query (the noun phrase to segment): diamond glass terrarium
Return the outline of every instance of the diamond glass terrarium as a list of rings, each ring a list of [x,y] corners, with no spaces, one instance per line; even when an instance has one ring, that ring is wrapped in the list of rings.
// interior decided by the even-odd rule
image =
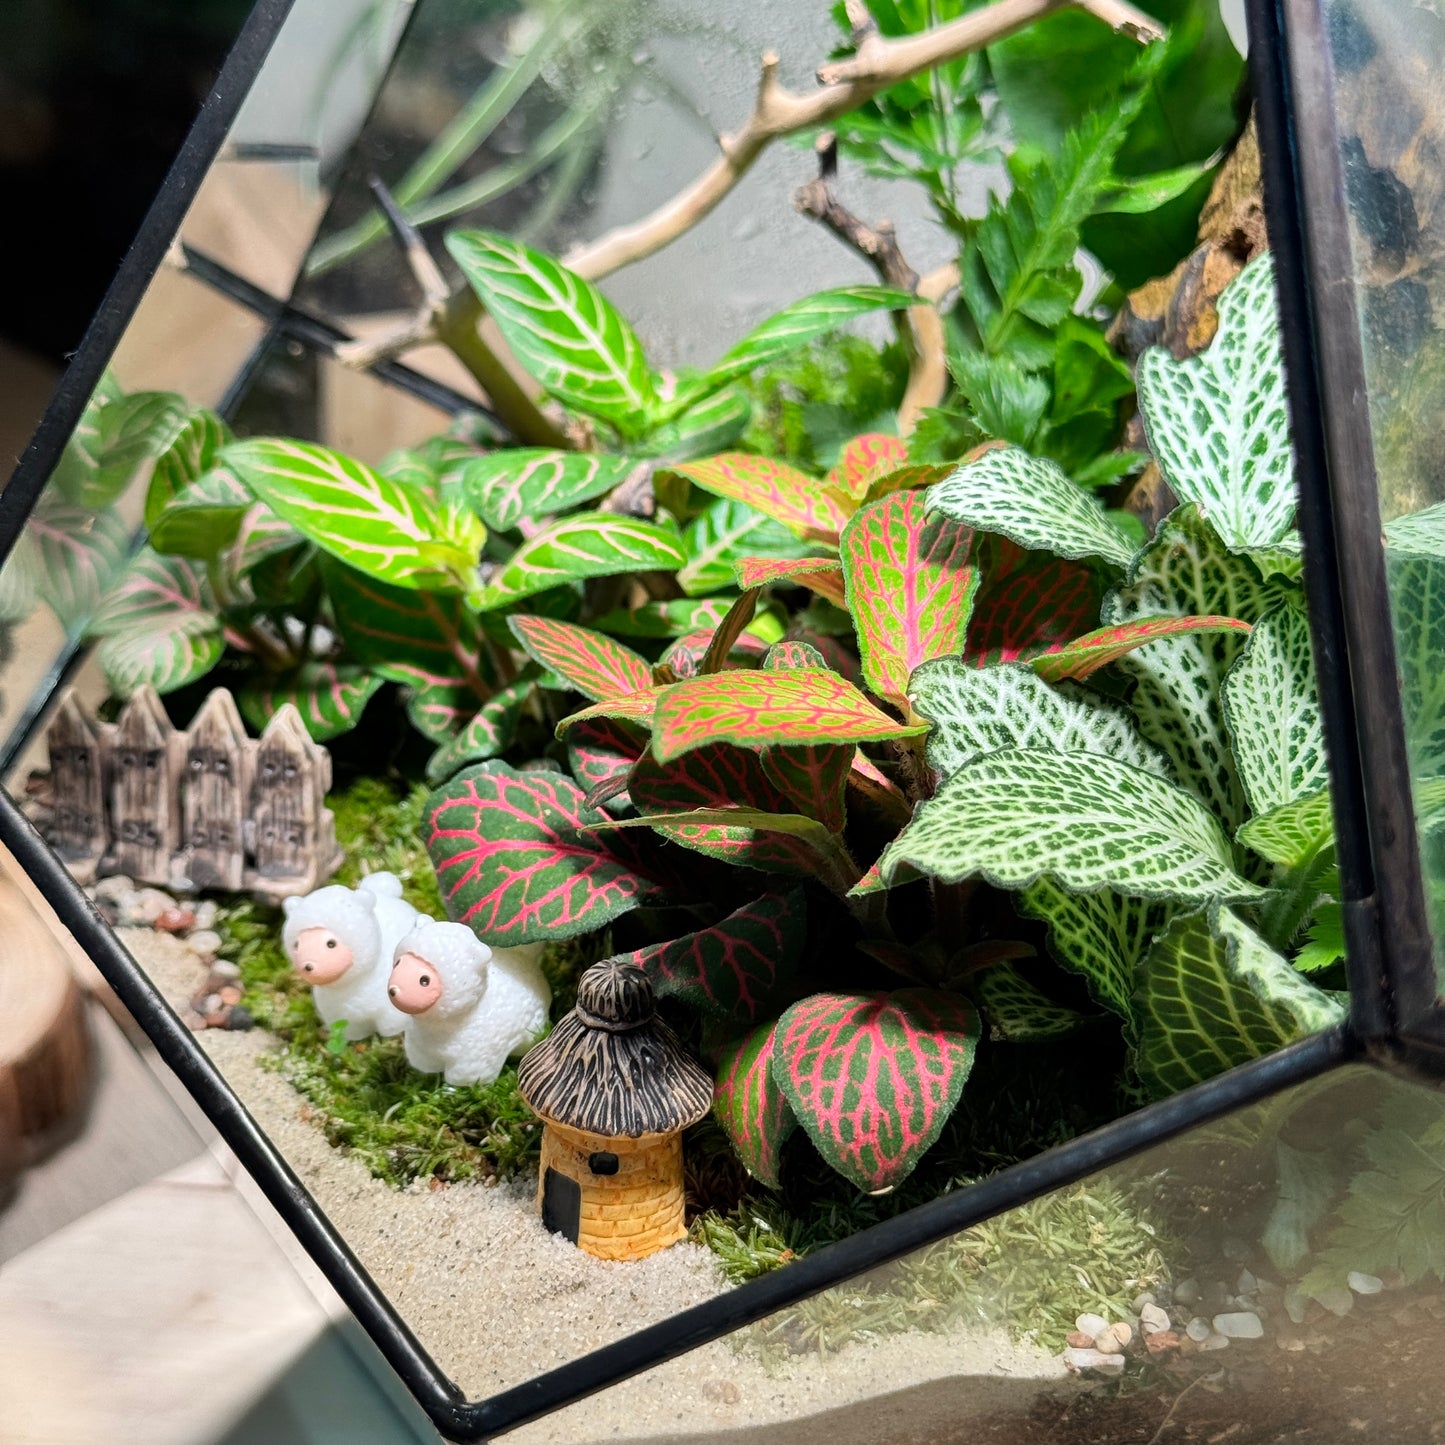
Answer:
[[[999,1421],[1067,1440],[1063,1374],[1139,1376],[1149,1408],[1209,1382],[1215,1350],[1254,1360],[1272,1428],[1309,1428],[1354,1306],[1381,1332],[1432,1314],[1445,1251],[1445,1137],[1429,1094],[1444,1025],[1437,1004],[1439,479],[1433,453],[1437,18],[1380,1],[1251,7],[1251,110],[1235,107],[1245,65],[1213,3],[956,4],[736,5],[261,1],[0,505],[0,604],[16,642],[3,677],[4,841],[447,1438],[600,1439],[637,1415],[715,1433],[846,1408],[829,1433],[877,1440],[956,1416],[961,1380],[1033,1371],[1038,1390],[994,1393]],[[1427,1379],[1405,1372],[1371,1421],[1436,1409]],[[1251,1340],[1321,1362],[1281,1386]]]

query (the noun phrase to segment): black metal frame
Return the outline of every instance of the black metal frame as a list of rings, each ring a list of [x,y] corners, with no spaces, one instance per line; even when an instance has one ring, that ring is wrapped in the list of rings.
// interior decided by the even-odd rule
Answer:
[[[1351,1023],[1281,1050],[870,1229],[486,1400],[469,1403],[417,1340],[216,1068],[13,801],[0,792],[0,840],[25,870],[440,1430],[456,1441],[486,1440],[1179,1134],[1361,1057],[1413,1072],[1432,1062],[1430,1025],[1441,1033],[1411,808],[1359,349],[1334,128],[1328,114],[1328,56],[1318,0],[1247,0],[1270,235],[1276,262],[1300,485],[1307,586],[1330,761],[1350,957]],[[289,9],[291,0],[260,0],[176,165],[0,503],[0,564],[8,553]],[[268,341],[279,336],[327,353],[344,337],[328,324],[264,293],[202,255],[186,253],[191,273],[272,322]],[[472,403],[395,363],[373,373],[447,410]]]

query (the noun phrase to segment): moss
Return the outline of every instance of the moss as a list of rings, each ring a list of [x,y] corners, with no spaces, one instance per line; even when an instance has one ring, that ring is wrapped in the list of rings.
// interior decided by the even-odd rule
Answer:
[[[746,1344],[771,1359],[807,1351],[834,1352],[850,1342],[908,1330],[943,1332],[970,1325],[1003,1326],[1014,1338],[1034,1341],[1051,1352],[1061,1348],[1077,1314],[1088,1309],[1116,1319],[1131,1311],[1132,1298],[1166,1276],[1159,1232],[1150,1207],[1139,1195],[1103,1181],[1058,1191],[855,1281],[851,1281],[764,1320],[745,1337]],[[796,1219],[753,1200],[747,1211],[727,1218],[706,1214],[694,1226],[694,1237],[715,1251],[730,1278],[739,1281],[764,1273],[807,1251],[806,1228]]]
[[[494,1084],[456,1089],[408,1067],[401,1039],[370,1039],[347,1045],[333,1044],[313,1005],[309,988],[289,965],[281,946],[282,911],[246,900],[225,911],[217,924],[224,941],[221,955],[239,964],[247,1009],[282,1041],[275,1065],[307,1102],[312,1117],[332,1144],[349,1150],[379,1177],[396,1186],[432,1175],[445,1180],[505,1177],[536,1162],[542,1129],[517,1092],[515,1065],[508,1065]],[[445,917],[433,872],[420,839],[425,788],[402,793],[381,780],[364,779],[330,799],[345,860],[335,880],[353,886],[367,873],[386,869],[401,878],[407,900],[431,916]],[[582,941],[548,947],[542,960],[561,1010],[570,1007],[578,971],[593,958],[596,945]]]

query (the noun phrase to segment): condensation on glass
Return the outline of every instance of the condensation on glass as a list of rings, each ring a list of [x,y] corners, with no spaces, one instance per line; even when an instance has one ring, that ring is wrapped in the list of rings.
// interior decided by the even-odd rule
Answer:
[[[1416,528],[1445,529],[1445,522],[1419,515],[1445,503],[1445,449],[1439,445],[1438,419],[1445,411],[1445,143],[1445,20],[1436,7],[1381,0],[1328,0],[1325,11],[1336,86],[1334,98],[1351,229],[1351,244],[1375,458],[1378,474],[1394,629],[1403,693],[1403,708],[1429,914],[1436,943],[1437,972],[1445,977],[1445,562],[1439,546],[1409,546],[1397,524],[1409,517]]]

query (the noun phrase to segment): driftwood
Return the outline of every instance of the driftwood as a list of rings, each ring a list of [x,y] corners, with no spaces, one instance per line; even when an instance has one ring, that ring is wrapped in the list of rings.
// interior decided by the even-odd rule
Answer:
[[[252,892],[271,899],[307,893],[323,883],[340,863],[332,813],[324,806],[332,772],[328,750],[311,740],[297,710],[288,703],[275,714],[258,741],[248,738],[233,697],[224,688],[212,691],[185,733],[174,729],[154,691],[142,688],[128,701],[115,724],[101,724],[85,716],[72,695],[65,697],[48,732],[53,803],[46,837],[80,882],[117,873],[181,893],[212,889]]]

